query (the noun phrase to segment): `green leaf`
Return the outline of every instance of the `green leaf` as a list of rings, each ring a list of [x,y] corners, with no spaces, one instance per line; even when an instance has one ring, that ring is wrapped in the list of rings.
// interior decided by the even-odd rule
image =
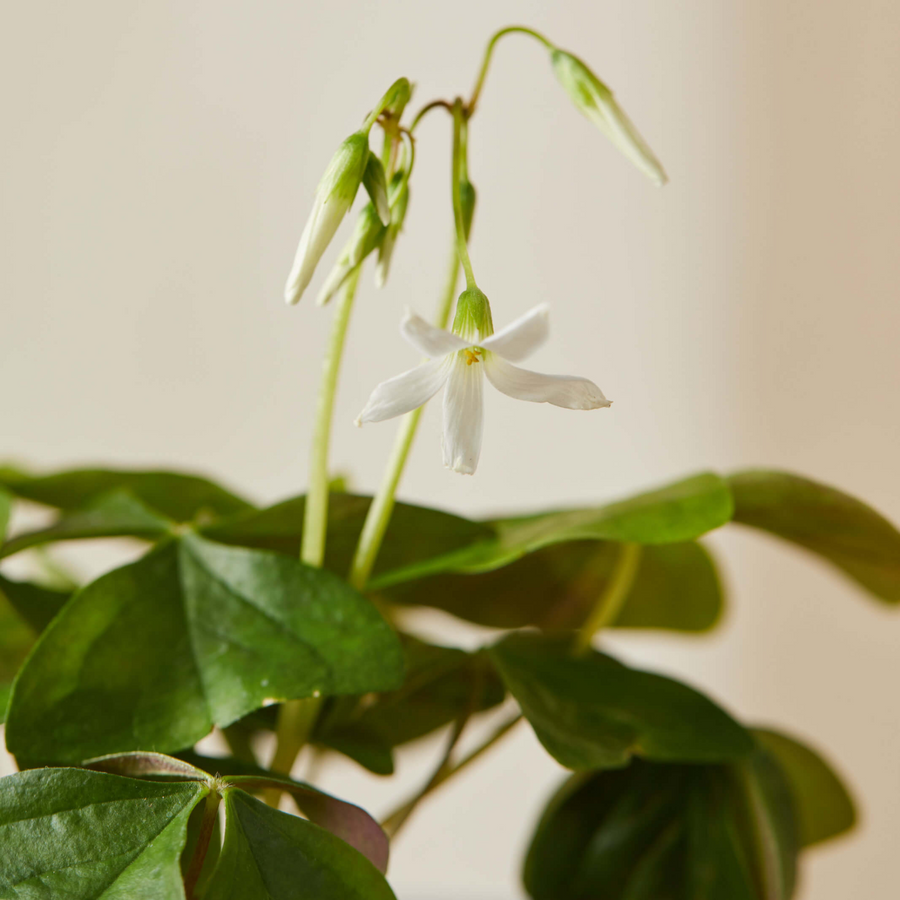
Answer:
[[[465,620],[492,627],[517,628],[532,625],[551,631],[579,628],[605,590],[614,567],[620,545],[611,542],[575,541],[541,548],[504,567],[486,573],[466,574],[448,572],[399,584],[378,592],[385,600],[406,605],[421,605],[441,609]],[[638,570],[625,604],[612,627],[668,629],[693,632],[708,630],[719,620],[724,603],[719,579],[709,554],[696,542],[644,546]]]
[[[0,724],[5,720],[12,681],[28,654],[36,639],[36,632],[19,614],[2,591],[2,583],[0,583]]]
[[[402,636],[407,663],[406,681],[401,689],[371,697],[336,698],[319,719],[313,738],[314,742],[342,752],[377,774],[393,774],[393,748],[420,738],[466,714],[483,711],[504,702],[505,690],[496,674],[483,656],[427,643],[408,636]]]
[[[493,537],[493,529],[486,525],[433,509],[396,503],[375,568],[376,574],[409,565]],[[249,512],[204,528],[201,532],[211,539],[223,543],[272,550],[293,556],[297,554],[301,539],[301,525],[304,519],[305,497],[297,497],[261,511]],[[371,497],[342,493],[332,493],[329,499],[325,568],[344,577],[349,570],[358,539],[371,503]]]
[[[21,471],[3,467],[0,471],[0,484],[17,496],[47,505],[69,510],[82,507],[98,496],[114,490],[128,490],[149,507],[178,522],[192,521],[202,514],[225,516],[253,508],[250,503],[208,480],[199,476],[168,471],[150,471],[107,469],[91,469],[69,470],[42,476],[33,476]]]
[[[854,828],[857,817],[853,800],[848,790],[834,771],[825,760],[810,748],[781,733],[755,728],[752,733],[757,740],[777,762],[787,780],[795,806],[798,822],[800,846],[806,847],[832,838]]]
[[[403,659],[398,639],[368,600],[331,574],[277,554],[223,546],[189,533],[162,545],[137,562],[107,574],[78,592],[44,633],[14,684],[7,725],[8,750],[27,761],[73,762],[102,754],[141,749],[172,752],[192,745],[216,725],[225,726],[254,709],[283,700],[321,695],[362,693],[396,688],[402,683]]]
[[[749,734],[723,710],[694,689],[662,676],[631,669],[610,657],[592,651],[576,658],[565,642],[527,633],[516,633],[495,644],[489,652],[509,691],[513,694],[542,744],[562,765],[576,770],[620,767],[626,765],[633,754],[660,761],[711,762],[730,760],[750,753],[753,745]]]
[[[781,472],[758,470],[739,472],[729,478],[735,501],[734,521],[769,532],[815,553],[834,565],[876,597],[891,604],[900,603],[900,532],[882,516],[860,501],[835,489],[801,477]]]
[[[38,633],[44,630],[72,596],[70,592],[57,590],[26,582],[14,581],[0,576],[0,598],[5,598],[11,608]]]
[[[794,891],[797,848],[793,814],[782,778],[760,749],[750,759],[727,766],[658,764],[635,760],[625,769],[570,776],[550,802],[536,830],[525,861],[524,883],[534,900],[680,900],[787,900]]]
[[[199,783],[154,783],[76,769],[38,769],[0,778],[0,897],[59,897],[68,900],[120,900],[184,900],[179,858],[185,843],[188,818],[208,789]]]
[[[566,542],[587,540],[629,542],[650,545],[677,543],[692,540],[730,520],[733,512],[730,490],[724,480],[715,474],[706,473],[609,505],[497,520],[489,523],[495,531],[496,537],[420,562],[388,570],[380,577],[373,577],[371,588],[377,590],[402,582],[446,571],[465,572],[484,572],[498,568],[542,547]]]
[[[360,853],[328,831],[309,822],[272,809],[241,791],[232,789],[225,792],[226,818],[225,838],[218,865],[206,893],[208,900],[349,900],[395,900],[393,893],[377,868]]]
[[[52,542],[93,538],[121,537],[125,536],[156,540],[162,537],[170,531],[172,523],[151,510],[127,490],[116,490],[91,499],[84,507],[65,513],[48,528],[15,536],[0,547],[0,558],[7,557],[26,549]]]
[[[0,488],[0,544],[4,542],[12,507],[12,495],[7,491]]]

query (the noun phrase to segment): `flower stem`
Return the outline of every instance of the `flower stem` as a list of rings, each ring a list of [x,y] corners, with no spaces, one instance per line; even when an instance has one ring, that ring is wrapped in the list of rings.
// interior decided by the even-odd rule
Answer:
[[[549,49],[554,49],[554,45],[546,38],[538,32],[529,28],[521,26],[510,26],[500,30],[493,35],[486,48],[481,68],[474,88],[466,109],[467,118],[473,114],[483,86],[492,57],[494,47],[501,38],[512,33],[523,33],[536,39]]]
[[[276,726],[276,747],[268,769],[278,774],[289,776],[298,755],[308,739],[315,725],[322,702],[321,698],[312,697],[303,699],[287,701],[281,705]],[[274,807],[278,806],[281,790],[277,788],[270,788],[264,795],[265,802]]]
[[[382,543],[395,503],[396,491],[411,448],[423,409],[420,407],[403,416],[381,483],[370,507],[356,548],[349,576],[350,583],[359,590],[364,590]],[[455,237],[445,287],[435,319],[435,326],[446,329],[455,297],[459,266]]]
[[[642,549],[639,544],[629,543],[622,543],[608,584],[594,606],[585,622],[576,634],[574,649],[575,655],[583,655],[589,650],[593,636],[599,631],[613,622],[619,614],[632,586],[638,570]]]
[[[360,274],[360,266],[356,267],[345,283],[336,307],[332,330],[323,363],[322,378],[319,390],[309,468],[309,485],[305,505],[300,557],[301,561],[312,566],[321,567],[324,557],[328,507],[328,454],[333,413],[340,364],[349,320]]]
[[[220,796],[216,790],[211,790],[206,796],[203,814],[197,840],[189,866],[184,878],[184,893],[187,900],[193,900],[195,887],[201,874],[217,819]]]
[[[462,210],[461,193],[461,180],[464,169],[461,137],[464,124],[462,102],[458,97],[453,106],[454,122],[453,143],[452,178],[452,195],[456,234],[457,250],[465,275],[468,289],[475,288],[476,284],[468,251]]]

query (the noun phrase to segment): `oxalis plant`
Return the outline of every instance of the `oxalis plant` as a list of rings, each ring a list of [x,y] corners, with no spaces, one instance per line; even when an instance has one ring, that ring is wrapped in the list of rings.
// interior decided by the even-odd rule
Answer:
[[[0,557],[31,551],[33,582],[0,577],[0,709],[5,710],[6,742],[21,771],[0,780],[0,898],[378,899],[394,897],[386,879],[389,844],[423,800],[518,727],[530,727],[551,757],[572,771],[546,806],[524,858],[523,883],[534,900],[781,900],[795,893],[799,852],[851,829],[856,815],[847,789],[821,755],[786,733],[745,723],[699,692],[667,676],[631,668],[597,649],[606,628],[660,629],[693,634],[714,628],[725,602],[713,558],[698,538],[733,523],[766,532],[820,557],[881,603],[900,603],[900,532],[868,506],[830,487],[782,471],[705,472],[616,503],[478,521],[395,500],[424,403],[443,388],[443,462],[457,473],[474,474],[481,445],[483,380],[514,398],[587,411],[610,406],[597,385],[582,377],[536,374],[515,365],[548,336],[544,306],[495,331],[491,302],[478,286],[467,246],[476,201],[467,161],[467,138],[497,41],[514,32],[538,40],[568,98],[655,184],[665,183],[664,170],[607,88],[584,63],[530,29],[513,26],[492,36],[471,96],[427,103],[404,124],[412,87],[404,77],[395,82],[334,156],[318,189],[287,284],[287,301],[297,303],[361,187],[369,198],[318,299],[336,305],[318,397],[307,494],[263,509],[205,478],[177,472],[93,469],[34,475],[12,467],[0,470],[0,537],[15,503],[37,503],[57,511],[50,527],[6,537]],[[328,444],[342,349],[364,262],[376,253],[375,280],[383,285],[404,224],[421,120],[435,111],[453,126],[451,185],[455,229],[449,272],[432,324],[407,311],[400,331],[428,361],[376,387],[358,418],[359,425],[403,416],[375,497],[348,493],[329,479]],[[439,730],[447,737],[428,780],[379,823],[359,807],[290,777],[300,749],[309,745],[318,757],[342,754],[375,774],[391,775],[395,749]],[[146,555],[83,586],[73,583],[46,552],[53,542],[124,535],[150,544]],[[398,628],[404,610],[427,606],[502,632],[475,653],[427,642]],[[210,758],[194,746],[217,728],[228,754]],[[457,744],[472,725],[484,741],[462,755]],[[370,147],[373,129],[382,135],[380,154]],[[467,285],[457,298],[459,268]]]

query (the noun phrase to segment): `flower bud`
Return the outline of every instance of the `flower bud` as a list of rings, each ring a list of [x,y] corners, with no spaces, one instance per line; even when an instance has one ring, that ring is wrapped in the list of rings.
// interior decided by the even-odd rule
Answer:
[[[659,161],[616,101],[612,93],[580,59],[564,51],[555,48],[551,54],[552,65],[557,78],[578,109],[600,129],[633,163],[659,186],[666,183],[667,177]]]
[[[367,131],[360,131],[346,138],[332,159],[318,186],[312,211],[302,233],[292,269],[288,278],[285,290],[285,300],[291,304],[297,303],[308,285],[318,262],[352,204],[361,183],[369,155]]]
[[[468,288],[459,295],[452,331],[467,341],[483,340],[494,333],[490,304],[486,295],[476,287]]]
[[[390,224],[391,214],[388,199],[386,179],[384,168],[380,160],[374,153],[370,153],[368,159],[363,177],[363,184],[372,201],[376,212],[384,225]]]
[[[402,116],[404,110],[412,95],[413,87],[405,77],[402,77],[393,84],[385,96],[383,109],[385,114],[395,119],[399,120]]]
[[[375,282],[377,287],[382,288],[387,280],[395,242],[404,222],[409,200],[408,180],[404,172],[397,172],[392,179],[389,194],[391,209],[391,222],[379,246],[378,260],[375,272]]]
[[[333,297],[346,281],[351,272],[377,247],[381,244],[387,230],[378,216],[371,202],[363,207],[358,218],[352,235],[320,291],[316,301],[318,305],[325,305]]]

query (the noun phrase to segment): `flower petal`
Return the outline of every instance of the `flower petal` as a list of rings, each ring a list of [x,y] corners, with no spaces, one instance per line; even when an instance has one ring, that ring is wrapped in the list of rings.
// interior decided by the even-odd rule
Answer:
[[[321,190],[316,197],[313,208],[307,221],[300,239],[294,262],[285,287],[285,299],[287,303],[294,304],[298,302],[313,276],[314,271],[320,259],[334,235],[350,205],[335,197],[323,196]]]
[[[541,304],[482,342],[482,346],[511,361],[519,361],[527,357],[547,339],[549,332],[549,308],[547,304]]]
[[[363,410],[355,421],[358,427],[367,423],[381,421],[401,415],[414,409],[428,401],[440,388],[447,379],[451,369],[450,360],[445,358],[427,362],[382,383],[376,387]]]
[[[544,402],[570,409],[593,409],[607,407],[611,405],[597,386],[587,379],[574,376],[547,375],[519,368],[510,364],[497,355],[488,353],[485,357],[485,373],[494,387],[513,398],[535,402]]]
[[[461,474],[474,474],[480,456],[483,428],[483,383],[482,362],[468,364],[463,354],[457,353],[452,358],[452,366],[444,398],[444,415],[442,444],[444,465]]]
[[[406,307],[400,328],[402,336],[413,346],[427,357],[434,358],[466,348],[470,345],[457,335],[431,325]]]

